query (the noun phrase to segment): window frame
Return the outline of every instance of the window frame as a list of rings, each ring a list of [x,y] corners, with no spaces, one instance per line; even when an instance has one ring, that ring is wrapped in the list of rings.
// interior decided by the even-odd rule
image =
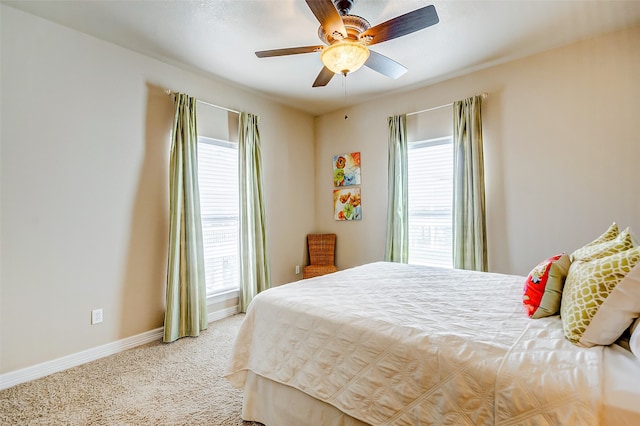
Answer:
[[[447,265],[444,265],[439,262],[419,262],[419,264],[424,264],[428,266],[451,268],[453,268],[453,224],[452,220],[453,208],[453,135],[446,136],[411,142],[407,143],[407,150],[408,164],[411,153],[414,150],[430,148],[443,145],[448,145],[451,149],[451,176],[450,199],[451,201],[449,215],[448,215],[451,219],[450,247],[449,258]],[[412,259],[411,250],[411,206],[411,196],[409,192],[410,188],[410,170],[408,170],[407,184],[408,186],[408,198],[407,202],[408,212],[408,228],[409,250],[409,263],[416,260]]]
[[[208,306],[220,304],[239,297],[240,293],[239,268],[238,266],[237,275],[237,288],[230,287],[224,288],[217,292],[209,293],[207,290],[206,298]],[[238,143],[221,139],[198,135],[198,147],[200,150],[200,144],[213,145],[219,147],[232,149],[238,152]],[[239,211],[238,212],[237,220],[238,222],[238,237],[236,240],[236,250],[239,263]],[[201,204],[201,223],[204,224],[202,208]],[[238,176],[236,173],[236,183],[238,180]],[[239,208],[239,199],[237,199],[238,205],[238,210]],[[200,161],[197,166],[200,167]],[[237,174],[239,171],[236,167]]]

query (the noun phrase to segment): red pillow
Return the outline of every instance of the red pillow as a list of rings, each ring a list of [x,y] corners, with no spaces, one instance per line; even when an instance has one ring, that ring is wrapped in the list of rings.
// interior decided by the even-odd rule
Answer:
[[[533,318],[541,318],[557,314],[560,308],[562,293],[564,284],[571,262],[569,256],[565,253],[561,253],[546,260],[537,265],[527,277],[523,291],[523,304],[525,305],[528,315]]]

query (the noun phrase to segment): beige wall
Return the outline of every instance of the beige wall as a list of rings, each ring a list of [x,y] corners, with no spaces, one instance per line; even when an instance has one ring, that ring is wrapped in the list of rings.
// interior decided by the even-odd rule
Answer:
[[[640,26],[632,30],[620,32],[575,44],[408,92],[385,97],[355,107],[316,118],[316,229],[338,233],[337,261],[339,269],[383,259],[386,224],[387,171],[387,116],[426,109],[485,92],[490,94],[483,106],[490,270],[507,273],[527,274],[536,263],[560,251],[570,251],[596,237],[614,221],[640,232],[640,140],[636,123],[640,116]],[[339,152],[361,151],[362,164],[362,222],[334,222],[332,214],[331,157]],[[413,116],[409,129],[414,140],[426,136],[425,129],[442,126],[441,111]]]
[[[259,115],[264,164],[269,243],[273,284],[281,284],[295,279],[294,266],[303,262],[305,235],[313,229],[313,214],[299,214],[314,211],[314,151],[313,118],[228,84],[199,76],[1,5],[1,39],[2,45],[1,206],[2,254],[1,277],[0,374],[95,347],[160,327],[163,322],[167,235],[169,137],[173,111],[170,98],[163,93],[164,88],[182,91],[202,100]],[[201,130],[219,137],[229,136],[226,113],[198,105]],[[90,326],[90,310],[100,307],[104,309],[104,323]],[[304,206],[298,212],[289,206]]]
[[[337,264],[341,268],[383,259],[386,222],[387,117],[437,106],[485,91],[490,94],[484,105],[490,269],[494,271],[526,274],[538,260],[562,250],[570,250],[596,236],[614,220],[640,232],[640,197],[638,192],[640,147],[635,122],[640,115],[640,28],[606,36],[407,92],[378,99],[345,111],[314,118],[225,83],[199,76],[25,14],[2,5],[1,236],[0,374],[142,333],[162,325],[166,259],[168,153],[172,106],[162,88],[183,91],[203,100],[260,115],[273,284],[295,281],[294,266],[306,260],[304,236],[311,231],[338,232]],[[356,151],[362,152],[362,222],[333,221],[331,161],[334,154]],[[413,140],[436,135],[450,124],[445,110],[412,117],[408,125]],[[233,137],[233,126],[227,113],[199,107],[200,130],[211,137]],[[104,308],[104,324],[89,326],[90,309]]]

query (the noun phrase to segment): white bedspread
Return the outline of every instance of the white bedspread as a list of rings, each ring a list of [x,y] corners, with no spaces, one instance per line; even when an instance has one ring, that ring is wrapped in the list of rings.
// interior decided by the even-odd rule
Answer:
[[[529,319],[523,310],[521,300],[524,277],[434,268],[394,263],[378,262],[274,288],[259,294],[251,304],[237,338],[227,377],[234,386],[242,388],[247,370],[269,379],[295,388],[334,406],[353,417],[373,425],[504,425],[517,424],[546,425],[598,425],[601,407],[602,348],[579,349],[564,338],[559,316],[535,320]]]

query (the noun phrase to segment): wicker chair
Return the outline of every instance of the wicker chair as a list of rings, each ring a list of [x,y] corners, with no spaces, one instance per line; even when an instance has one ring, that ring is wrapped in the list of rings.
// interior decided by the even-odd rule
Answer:
[[[335,265],[335,252],[336,234],[309,234],[307,237],[309,253],[310,265],[303,267],[303,278],[309,278],[322,275],[338,271]]]

